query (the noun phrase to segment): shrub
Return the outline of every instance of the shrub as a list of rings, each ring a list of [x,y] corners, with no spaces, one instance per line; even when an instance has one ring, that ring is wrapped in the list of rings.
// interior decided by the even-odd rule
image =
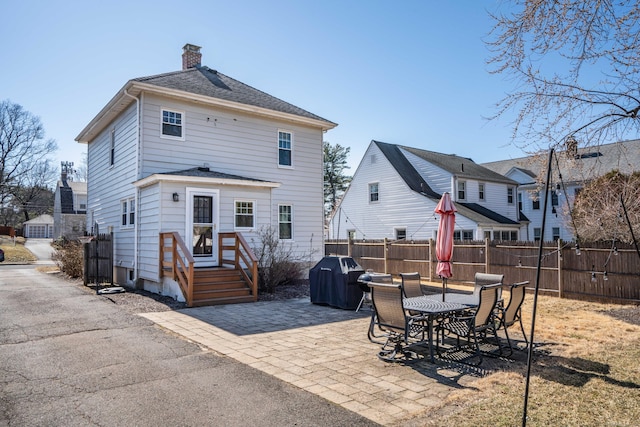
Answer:
[[[257,234],[259,241],[257,246],[254,241],[253,250],[258,259],[258,285],[259,291],[273,293],[278,285],[285,285],[301,278],[309,262],[311,253],[298,253],[291,243],[278,239],[278,229],[270,226],[260,228]]]
[[[52,259],[62,272],[73,278],[79,278],[83,277],[83,266],[84,262],[83,245],[78,240],[73,241],[71,240],[61,239],[54,242],[54,252],[52,256]]]

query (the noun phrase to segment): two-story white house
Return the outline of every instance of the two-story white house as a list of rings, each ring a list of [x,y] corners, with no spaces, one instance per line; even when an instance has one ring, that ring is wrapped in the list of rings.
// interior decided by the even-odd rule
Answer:
[[[485,163],[481,165],[508,177],[519,183],[517,196],[521,212],[530,221],[523,224],[522,240],[538,241],[542,239],[546,241],[561,239],[565,241],[575,241],[574,229],[572,225],[571,210],[577,194],[587,182],[615,170],[627,175],[640,170],[640,139],[599,145],[595,147],[578,148],[576,144],[563,150],[554,152],[551,171],[551,177],[544,236],[542,234],[542,225],[544,201],[543,187],[548,161],[548,153]]]
[[[331,239],[391,239],[424,240],[436,237],[439,219],[434,210],[443,193],[449,192],[457,208],[454,238],[458,240],[481,240],[485,238],[503,240],[519,240],[521,224],[516,196],[518,182],[478,165],[468,158],[376,141],[372,141],[355,172],[349,187],[331,216],[326,235]]]
[[[264,226],[276,231],[278,239],[291,245],[295,253],[309,254],[311,263],[323,255],[323,135],[336,124],[202,65],[200,47],[188,44],[183,47],[182,70],[129,80],[79,134],[75,140],[88,146],[88,196],[87,229],[91,231],[96,223],[101,233],[112,231],[114,238],[114,260],[117,283],[130,284],[180,299],[186,291],[179,286],[179,276],[166,278],[167,265],[162,266],[160,233],[176,232],[186,247],[185,262],[192,258],[195,268],[219,266],[221,261],[217,236],[221,233],[237,233],[252,246],[258,245],[258,232]]]

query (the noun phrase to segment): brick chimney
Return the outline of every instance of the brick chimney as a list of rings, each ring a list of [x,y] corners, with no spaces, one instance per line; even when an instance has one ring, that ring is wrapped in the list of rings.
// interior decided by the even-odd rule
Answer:
[[[201,65],[201,59],[202,55],[200,52],[201,47],[191,44],[186,44],[183,48],[182,61],[182,69],[185,70],[196,67]]]

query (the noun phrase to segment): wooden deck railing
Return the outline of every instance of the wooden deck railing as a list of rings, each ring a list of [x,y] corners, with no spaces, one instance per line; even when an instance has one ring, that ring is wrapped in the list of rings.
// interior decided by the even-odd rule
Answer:
[[[257,289],[258,281],[258,260],[253,251],[247,243],[243,236],[239,233],[233,232],[222,232],[218,234],[220,266],[228,265],[232,266],[241,272],[246,282],[249,284],[254,301],[257,301],[258,293]],[[234,258],[225,258],[231,254]]]
[[[169,277],[178,283],[185,297],[187,306],[192,307],[194,300],[194,259],[190,252],[177,232],[161,232],[160,237],[159,253],[160,263],[160,277]],[[218,242],[220,266],[229,266],[240,272],[249,287],[253,300],[257,301],[258,294],[257,290],[258,278],[258,260],[242,235],[234,232],[219,233]]]
[[[160,260],[160,277],[170,277],[178,283],[185,297],[187,306],[191,308],[193,301],[194,277],[194,259],[180,236],[177,232],[164,232],[160,234],[160,246],[159,250]]]

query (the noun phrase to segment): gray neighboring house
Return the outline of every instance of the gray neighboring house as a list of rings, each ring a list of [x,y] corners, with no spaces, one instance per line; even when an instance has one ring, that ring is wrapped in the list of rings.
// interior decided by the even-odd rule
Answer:
[[[350,185],[330,218],[326,237],[332,239],[344,239],[348,237],[355,239],[391,239],[424,240],[436,237],[439,220],[434,210],[444,192],[449,192],[457,210],[454,238],[458,240],[481,240],[485,238],[500,240],[518,240],[521,226],[520,216],[516,202],[517,182],[475,163],[469,158],[372,140],[355,173]]]
[[[86,226],[87,194],[87,182],[74,182],[69,179],[67,170],[64,166],[61,173],[61,178],[57,183],[54,198],[53,227],[53,238],[56,239],[63,237],[69,239],[75,239],[85,234]]]
[[[523,240],[539,241],[541,238],[546,241],[561,239],[567,241],[575,240],[569,210],[573,205],[576,195],[587,182],[615,170],[627,175],[640,170],[640,140],[630,140],[585,148],[569,147],[564,151],[556,151],[557,161],[552,161],[552,175],[544,236],[541,235],[544,199],[539,192],[541,188],[539,183],[545,178],[549,152],[538,155],[485,163],[481,165],[518,182],[518,202],[520,211],[528,218],[529,222],[522,236]]]

